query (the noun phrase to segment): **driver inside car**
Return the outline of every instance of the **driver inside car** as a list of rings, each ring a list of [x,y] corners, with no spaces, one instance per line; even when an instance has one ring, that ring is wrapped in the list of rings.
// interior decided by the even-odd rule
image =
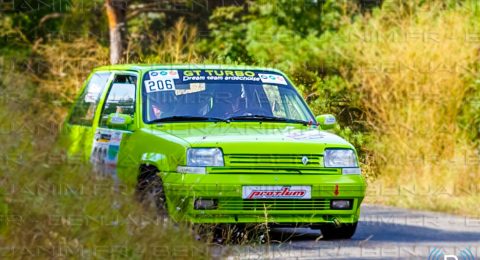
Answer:
[[[246,114],[246,109],[247,99],[245,94],[245,90],[243,84],[239,85],[233,86],[227,89],[226,89],[214,97],[214,102],[213,106],[211,110],[208,114],[208,116],[215,117],[227,118]]]

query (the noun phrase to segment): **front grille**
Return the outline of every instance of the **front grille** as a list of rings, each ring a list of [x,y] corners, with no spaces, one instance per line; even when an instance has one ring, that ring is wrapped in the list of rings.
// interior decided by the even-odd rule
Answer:
[[[317,154],[260,154],[226,154],[225,157],[225,166],[230,167],[266,167],[295,168],[320,168],[323,163],[321,155]],[[301,160],[305,158],[304,157],[308,158],[306,164]]]
[[[329,168],[323,167],[323,156],[320,154],[225,154],[224,157],[225,167],[208,167],[207,171],[211,174],[252,174],[256,173],[263,174],[335,174],[333,175],[341,174],[341,170],[338,168]],[[307,157],[308,161],[304,164],[303,157]]]
[[[243,200],[232,199],[228,200],[220,200],[218,206],[218,210],[246,210],[251,211],[290,210],[305,210],[309,211],[320,210],[326,210],[330,209],[330,201],[326,199],[301,199],[297,200],[285,199],[270,199],[248,200]]]

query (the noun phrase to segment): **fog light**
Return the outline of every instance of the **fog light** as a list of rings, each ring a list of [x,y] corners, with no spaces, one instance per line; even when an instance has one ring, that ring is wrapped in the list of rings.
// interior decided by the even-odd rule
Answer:
[[[209,209],[216,209],[218,204],[218,201],[214,199],[197,199],[196,201],[195,199],[194,208],[198,210],[204,209],[202,210]]]
[[[334,209],[351,209],[352,205],[352,201],[350,200],[332,200],[331,203],[331,208]]]

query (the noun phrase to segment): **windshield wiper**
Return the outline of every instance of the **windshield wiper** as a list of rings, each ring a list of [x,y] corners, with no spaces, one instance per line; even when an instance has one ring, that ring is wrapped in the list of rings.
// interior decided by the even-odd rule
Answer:
[[[306,121],[270,116],[263,115],[259,115],[253,114],[255,115],[250,115],[234,116],[227,118],[210,117],[194,116],[173,116],[162,118],[155,119],[147,123],[175,122],[201,121],[225,122],[238,121],[263,121],[275,122],[298,123],[306,125],[310,123]]]
[[[147,122],[149,123],[153,123],[170,122],[178,122],[187,121],[185,122],[192,121],[202,121],[227,122],[227,120],[225,119],[213,117],[192,116],[191,116],[172,116],[168,117],[160,118]]]
[[[226,119],[227,120],[231,121],[248,120],[252,120],[278,122],[296,123],[300,123],[306,125],[310,123],[302,120],[298,120],[285,118],[270,116],[262,115],[257,115],[253,114],[255,115],[251,115],[233,116]]]

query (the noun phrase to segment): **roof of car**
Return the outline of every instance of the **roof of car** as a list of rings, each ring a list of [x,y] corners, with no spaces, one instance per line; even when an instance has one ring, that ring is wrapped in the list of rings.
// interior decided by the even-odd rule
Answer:
[[[210,64],[120,64],[114,65],[103,66],[95,68],[95,71],[102,70],[115,70],[146,71],[154,69],[186,69],[190,70],[195,69],[213,69],[248,70],[255,70],[272,71],[282,73],[282,72],[276,69],[270,68],[249,66],[245,65],[232,65]]]

